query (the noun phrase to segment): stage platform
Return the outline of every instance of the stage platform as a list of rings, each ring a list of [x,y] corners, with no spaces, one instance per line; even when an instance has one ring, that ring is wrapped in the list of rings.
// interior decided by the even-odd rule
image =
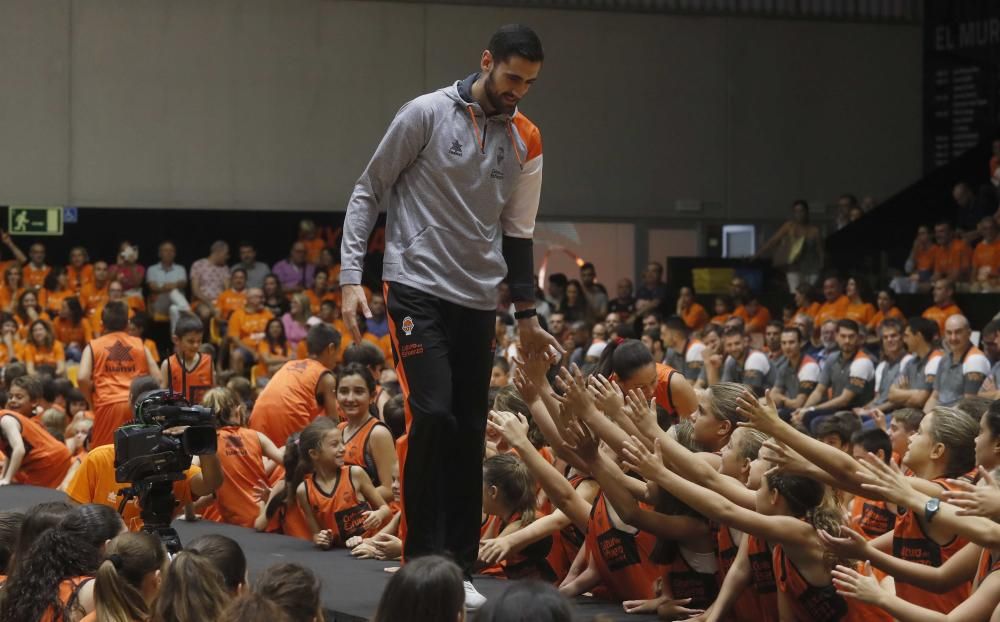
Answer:
[[[184,543],[204,534],[219,533],[232,538],[241,544],[246,554],[251,580],[263,569],[280,562],[295,562],[310,567],[323,581],[323,604],[327,608],[327,622],[362,622],[373,617],[380,596],[390,576],[384,569],[398,564],[367,560],[355,560],[343,549],[323,551],[300,539],[277,535],[260,533],[249,529],[205,521],[189,522],[179,519],[173,524]],[[65,494],[49,489],[15,485],[0,488],[0,510],[26,509],[37,503],[66,499]],[[599,616],[604,620],[627,620],[636,622],[655,620],[655,616],[626,615],[619,605],[582,598],[576,601],[575,615],[578,622],[589,622]],[[488,598],[501,594],[512,582],[485,577],[475,578],[476,587]]]

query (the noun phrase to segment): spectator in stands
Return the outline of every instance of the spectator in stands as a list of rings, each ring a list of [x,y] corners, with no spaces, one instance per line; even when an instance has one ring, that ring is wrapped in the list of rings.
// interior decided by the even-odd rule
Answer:
[[[817,300],[815,290],[813,286],[807,283],[801,283],[793,290],[794,302],[796,309],[795,315],[805,314],[814,320],[818,314],[821,306]]]
[[[800,330],[796,327],[785,327],[780,334],[780,342],[783,359],[778,365],[774,376],[775,380],[770,396],[781,413],[787,417],[794,411],[802,407],[815,388],[820,376],[820,367],[814,359],[803,352],[804,339]]]
[[[681,316],[675,315],[666,319],[662,325],[661,338],[667,349],[665,363],[683,374],[689,382],[694,383],[698,378],[704,366],[703,354],[706,349],[702,341],[692,337],[692,329]]]
[[[228,321],[231,316],[236,310],[244,307],[246,302],[248,282],[247,271],[242,268],[233,268],[230,273],[230,286],[220,294],[216,302],[215,311],[216,317],[219,321],[224,323]],[[220,327],[220,331],[224,333],[224,324]]]
[[[588,349],[592,343],[590,325],[582,321],[571,322],[568,338],[562,344],[568,356],[566,365],[575,364],[579,367],[583,367]],[[657,323],[657,335],[659,334],[658,325]]]
[[[43,286],[45,278],[51,269],[45,262],[46,256],[46,250],[44,245],[40,243],[34,243],[29,248],[29,253],[30,261],[23,266],[23,280],[25,288],[31,288],[37,291]]]
[[[93,282],[94,278],[93,271],[93,267],[90,263],[88,253],[85,247],[81,246],[75,246],[70,250],[69,257],[69,262],[65,268],[67,273],[70,288],[79,295],[84,285]]]
[[[289,300],[282,288],[281,282],[277,276],[273,274],[268,274],[265,278],[262,290],[263,298],[263,305],[276,316],[281,317],[289,308]]]
[[[944,278],[940,278],[935,280],[932,292],[932,299],[934,304],[923,312],[922,316],[937,322],[939,327],[939,334],[943,335],[945,331],[945,323],[948,318],[953,315],[961,314],[959,307],[955,305],[953,297],[954,293],[954,289],[951,281]]]
[[[934,262],[937,248],[933,241],[930,228],[924,225],[919,225],[917,230],[911,251],[904,265],[905,276],[895,277],[890,284],[890,289],[898,293],[912,293],[929,290],[934,269]]]
[[[129,307],[138,310],[144,310],[145,304],[142,290],[145,274],[145,267],[138,263],[139,255],[139,248],[128,241],[124,241],[119,246],[119,250],[115,264],[109,266],[109,274],[111,279],[120,283],[123,289],[123,294],[128,302]]]
[[[972,291],[981,292],[990,292],[995,290],[1000,281],[1000,237],[998,237],[998,224],[991,214],[981,219],[978,225],[978,229],[981,239],[974,249],[972,256],[972,269],[971,273]]]
[[[565,314],[557,311],[551,314],[548,325],[548,331],[562,344],[567,338],[568,328],[566,324]]]
[[[871,401],[863,406],[854,409],[855,413],[863,417],[870,417],[876,409],[886,413],[890,412],[900,406],[890,400],[889,393],[892,386],[896,384],[902,373],[904,360],[907,354],[903,340],[903,322],[897,319],[891,318],[884,321],[878,331],[881,342],[881,359],[875,369],[875,394]]]
[[[303,292],[308,298],[310,302],[310,309],[313,314],[318,313],[320,305],[324,300],[331,300],[339,304],[340,298],[338,294],[331,290],[329,277],[327,272],[322,270],[317,270],[315,274],[314,280],[312,288],[307,289]]]
[[[304,293],[298,293],[291,296],[289,311],[282,316],[281,319],[288,342],[294,352],[297,348],[299,343],[306,337],[309,327],[307,322],[311,315],[311,307],[309,299]]]
[[[172,241],[163,241],[158,248],[160,262],[149,267],[146,273],[146,281],[151,293],[151,303],[154,316],[169,316],[171,334],[181,311],[190,311],[190,305],[184,293],[187,283],[187,273],[184,267],[175,263],[176,253],[176,248]]]
[[[307,261],[307,252],[305,244],[300,240],[292,244],[288,258],[281,260],[273,266],[272,273],[277,276],[284,291],[289,294],[296,293],[312,287],[315,275],[315,265]]]
[[[766,242],[754,256],[754,260],[773,252],[774,264],[785,269],[789,290],[793,292],[802,284],[815,285],[823,265],[823,247],[822,238],[818,227],[809,223],[809,206],[805,200],[795,200],[792,205],[792,218],[781,225],[777,232]]]
[[[608,294],[606,288],[596,281],[596,269],[593,263],[587,262],[580,267],[580,282],[582,286],[584,295],[590,308],[590,313],[591,317],[598,318],[604,317],[608,311]]]
[[[643,274],[643,284],[636,292],[636,312],[640,314],[657,309],[665,302],[667,295],[667,287],[663,280],[663,266],[657,262],[650,262]]]
[[[234,371],[241,373],[256,360],[256,354],[259,344],[264,337],[267,324],[274,316],[271,311],[263,307],[263,293],[258,288],[248,289],[246,306],[234,312],[229,321],[227,329],[227,336],[232,350],[230,359]]]
[[[299,222],[298,240],[302,242],[306,249],[306,262],[310,264],[318,264],[322,250],[325,246],[325,242],[318,234],[318,229],[314,221],[310,219],[304,219]]]
[[[957,224],[964,237],[970,244],[979,238],[981,233],[976,231],[979,223],[984,217],[992,217],[997,208],[995,203],[984,202],[979,200],[971,185],[965,182],[959,182],[953,187],[952,196],[957,208]]]
[[[812,316],[805,314],[797,314],[793,319],[793,325],[798,328],[803,337],[803,352],[818,361],[817,354],[823,350],[823,343],[818,340],[818,336]]]
[[[295,357],[295,350],[289,346],[282,321],[273,317],[266,325],[264,337],[259,344],[257,353],[258,363],[256,369],[257,384],[263,386],[263,382],[276,372],[283,364]]]
[[[767,325],[764,332],[764,351],[767,356],[773,368],[783,361],[783,354],[781,344],[781,333],[784,327],[783,323],[776,320],[771,320]]]
[[[65,372],[65,354],[63,345],[55,339],[50,322],[40,319],[31,323],[29,327],[29,336],[23,351],[23,358],[29,374],[38,374],[44,370],[54,376],[63,376]]]
[[[722,337],[724,351],[727,355],[718,381],[725,382],[735,382],[745,384],[751,387],[757,395],[763,395],[764,391],[769,388],[768,382],[770,371],[770,365],[766,355],[750,347],[749,340],[746,334],[736,328],[730,328],[725,330]],[[712,369],[713,363],[706,362],[709,372],[709,379],[713,381],[718,369]]]
[[[868,324],[869,330],[874,333],[886,319],[893,318],[903,320],[904,318],[903,314],[895,305],[895,299],[891,290],[880,290],[876,297],[876,313]]]
[[[832,320],[837,321],[846,317],[848,307],[851,303],[850,299],[844,294],[842,284],[839,278],[835,276],[830,276],[824,280],[823,289],[824,301],[819,310],[815,318],[815,323],[821,326],[828,321]]]
[[[852,206],[848,213],[848,222],[851,223],[855,222],[859,220],[864,216],[865,212],[859,204],[858,206]]]
[[[771,315],[769,310],[759,302],[758,298],[754,295],[750,294],[744,300],[744,304],[741,305],[734,311],[733,316],[738,317],[743,320],[746,332],[757,334],[764,333],[768,323],[771,321]]]
[[[848,193],[842,195],[838,198],[837,205],[837,213],[835,219],[836,230],[844,228],[851,222],[850,215],[853,208],[859,207],[858,199],[855,195]]]
[[[67,360],[74,362],[79,362],[83,347],[91,340],[92,336],[91,324],[85,319],[83,310],[78,300],[74,296],[64,300],[59,312],[53,323],[53,327],[57,340],[64,344]]]
[[[741,308],[744,305],[751,294],[749,287],[745,279],[739,276],[734,276],[731,280],[729,287],[729,296],[733,302],[734,308],[733,313],[742,315]]]
[[[617,313],[621,322],[626,324],[631,322],[632,318],[636,311],[637,305],[636,299],[633,295],[633,285],[631,280],[627,278],[623,278],[618,281],[616,288],[617,297],[610,301],[608,306],[609,312]]]
[[[713,306],[714,315],[708,320],[712,324],[723,325],[733,316],[733,304],[730,298],[724,295],[714,297]]]
[[[874,382],[875,368],[871,359],[860,346],[860,328],[854,320],[842,319],[837,322],[836,340],[839,350],[829,355],[822,367],[818,384],[807,400],[805,406],[793,413],[792,418],[809,429],[824,417],[838,411],[852,409],[869,403],[874,395]],[[834,397],[828,398],[828,392]]]
[[[389,333],[388,319],[386,311],[385,300],[381,294],[373,294],[368,306],[371,313],[371,318],[365,318],[365,326],[366,332],[370,333],[376,337],[381,338],[385,336]]]
[[[247,287],[254,288],[262,288],[264,279],[271,271],[268,265],[262,262],[256,261],[256,250],[253,244],[248,241],[242,241],[239,246],[239,255],[240,261],[232,266],[232,270],[239,268],[245,271]]]
[[[898,380],[889,387],[888,399],[896,409],[905,408],[916,408],[922,410],[932,390],[941,356],[941,352],[932,348],[938,336],[938,327],[935,322],[921,317],[910,318],[903,330],[903,341],[910,355],[903,364]]]
[[[873,305],[866,301],[866,295],[864,282],[854,277],[847,279],[847,284],[845,294],[849,301],[844,317],[855,321],[862,327],[867,327],[875,315],[875,310]]]
[[[14,265],[7,268],[4,272],[3,282],[0,286],[0,307],[4,312],[13,313],[15,308],[16,303],[24,289],[22,271],[19,266]]]
[[[103,311],[110,302],[120,302],[125,303],[129,310],[130,315],[135,312],[128,304],[124,294],[124,289],[120,282],[116,281],[111,281],[107,287],[107,299],[99,303],[92,313],[90,319],[92,328],[92,332],[95,336],[99,336],[104,333],[103,315]]]
[[[57,266],[52,268],[45,279],[43,288],[37,292],[43,309],[51,316],[57,315],[62,305],[62,302],[69,297],[75,295],[73,291],[69,288],[68,278],[64,268]]]
[[[967,319],[958,313],[949,317],[945,323],[944,340],[947,350],[942,356],[938,366],[932,392],[924,407],[924,412],[930,412],[935,406],[953,406],[966,397],[976,396],[991,367],[985,355],[971,343],[971,329]]]
[[[988,358],[992,365],[989,373],[980,388],[980,396],[995,400],[1000,399],[1000,321],[994,319],[984,327],[981,334],[980,343],[981,348]]]
[[[971,250],[964,240],[955,235],[950,223],[945,221],[936,224],[934,228],[935,245],[932,280],[946,278],[954,282],[967,279],[971,266]]]
[[[610,339],[612,338],[618,333],[619,327],[623,324],[619,314],[615,312],[610,312],[605,316],[604,323]]]
[[[209,256],[193,262],[190,272],[191,287],[193,298],[192,308],[207,325],[214,312],[218,297],[227,287],[230,275],[230,271],[226,263],[229,257],[229,245],[223,241],[216,241],[211,244]]]
[[[91,314],[100,306],[107,302],[109,296],[108,289],[111,281],[110,274],[110,270],[108,265],[104,260],[99,260],[94,262],[93,266],[94,270],[94,280],[90,283],[86,283],[81,286],[81,303],[86,313]]]
[[[695,295],[692,287],[685,286],[680,288],[676,308],[676,315],[682,318],[691,331],[698,332],[709,322],[708,314],[704,307],[695,301]]]
[[[565,296],[563,300],[563,305],[560,309],[564,314],[568,322],[584,321],[582,322],[592,323],[594,319],[591,309],[585,296],[583,287],[579,281],[575,280],[570,280],[565,289]]]
[[[556,311],[562,308],[564,302],[565,292],[568,280],[565,274],[559,273],[552,273],[547,280],[547,289],[545,299],[553,310]]]

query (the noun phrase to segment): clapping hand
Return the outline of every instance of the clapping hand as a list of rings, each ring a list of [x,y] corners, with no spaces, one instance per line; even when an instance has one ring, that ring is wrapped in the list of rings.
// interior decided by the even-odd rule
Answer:
[[[982,466],[978,466],[981,479],[979,485],[974,485],[962,480],[949,479],[948,483],[954,486],[957,490],[946,490],[942,495],[942,499],[961,509],[956,513],[961,516],[977,516],[989,518],[994,520],[1000,516],[1000,490],[995,479],[991,473]]]

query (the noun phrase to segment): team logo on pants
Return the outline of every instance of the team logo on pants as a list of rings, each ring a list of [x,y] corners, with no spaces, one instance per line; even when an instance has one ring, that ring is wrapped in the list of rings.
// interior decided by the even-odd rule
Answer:
[[[401,326],[402,331],[406,336],[410,336],[412,334],[414,327],[414,322],[410,316],[406,316],[403,320]]]

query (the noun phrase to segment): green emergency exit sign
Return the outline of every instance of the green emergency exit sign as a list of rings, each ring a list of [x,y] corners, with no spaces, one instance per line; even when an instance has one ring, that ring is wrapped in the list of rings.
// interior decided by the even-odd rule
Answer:
[[[63,207],[35,206],[13,206],[8,207],[8,230],[11,235],[57,236],[63,234]]]

